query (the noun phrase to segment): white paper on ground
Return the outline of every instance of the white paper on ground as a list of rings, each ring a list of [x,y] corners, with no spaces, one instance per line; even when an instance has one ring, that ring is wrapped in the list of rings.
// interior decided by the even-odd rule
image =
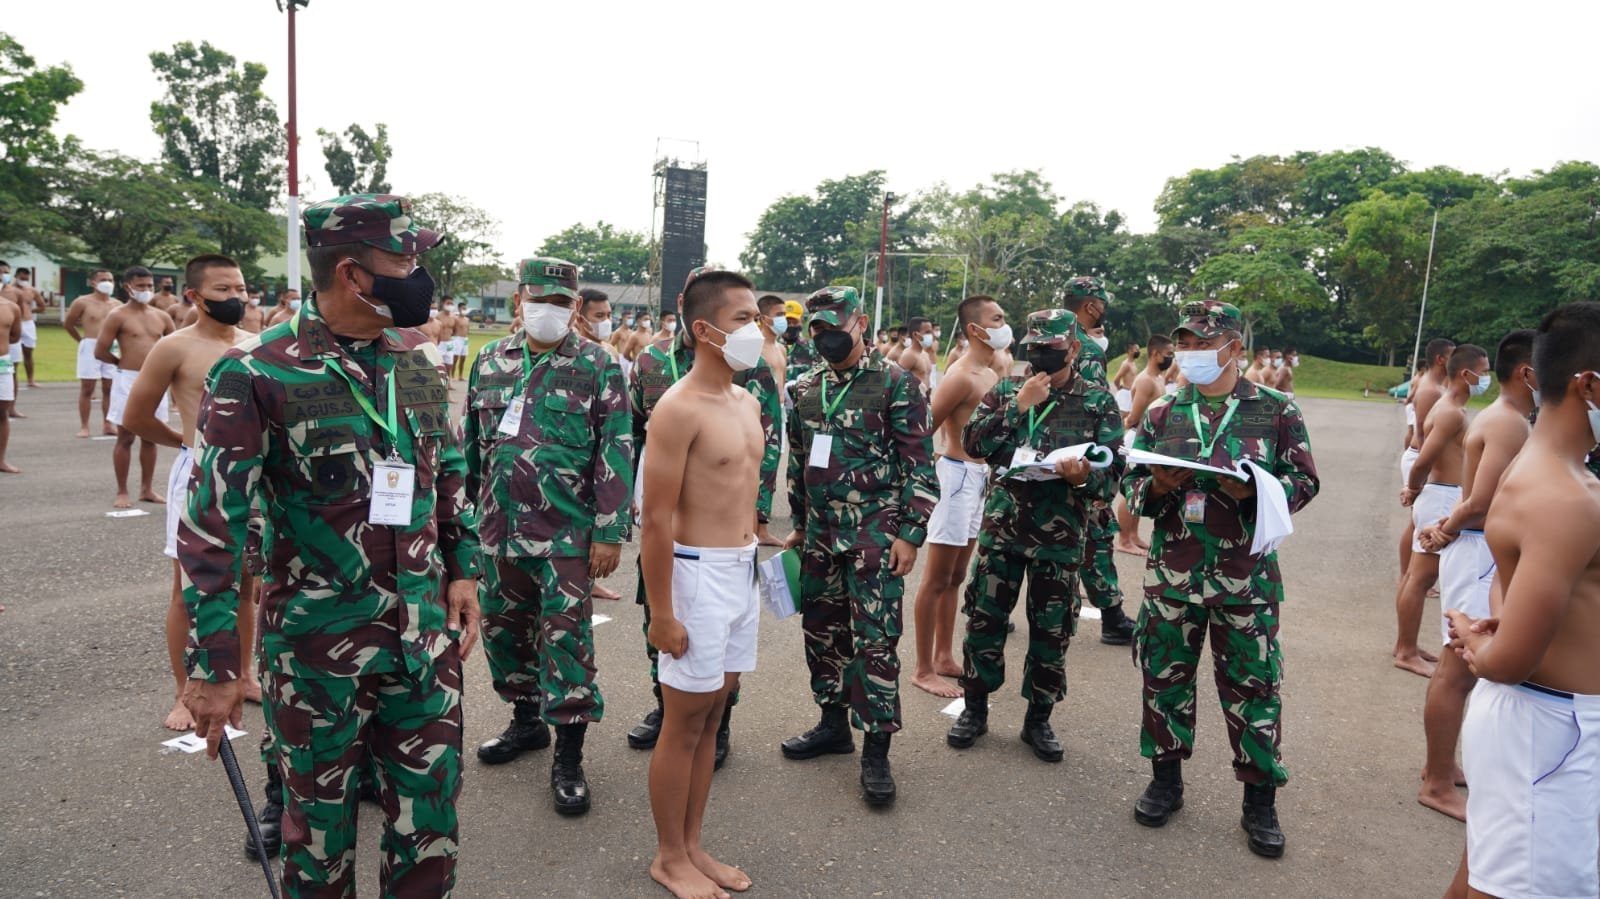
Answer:
[[[192,731],[186,734],[162,742],[161,746],[182,751],[186,753],[194,753],[206,749],[206,740]],[[245,731],[226,725],[225,732],[228,739],[232,740],[247,735]]]
[[[1252,475],[1256,498],[1256,527],[1251,549],[1252,554],[1259,556],[1274,551],[1294,530],[1285,492],[1281,482],[1268,471],[1252,460],[1246,459],[1241,461],[1241,467]]]
[[[1084,443],[1054,450],[1036,461],[1014,465],[1008,471],[1006,477],[1022,480],[1047,480],[1058,479],[1055,469],[1056,463],[1064,459],[1089,457],[1091,470],[1103,470],[1110,466],[1114,457],[1113,450],[1093,443]]]
[[[1100,620],[1102,616],[1100,609],[1085,604],[1080,610],[1079,619],[1096,620]]]
[[[126,518],[146,516],[152,514],[148,511],[143,509],[128,509],[124,510],[116,510],[105,513],[106,517],[115,518]]]
[[[953,718],[958,718],[961,713],[965,708],[965,697],[959,697],[954,700],[948,705],[940,710],[940,713]],[[994,703],[990,702],[989,707],[993,709]]]
[[[1239,462],[1234,469],[1213,466],[1193,460],[1183,459],[1143,450],[1128,448],[1124,454],[1129,465],[1154,465],[1184,468],[1212,473],[1223,476],[1231,477],[1241,481],[1247,481],[1249,477],[1242,469]]]
[[[609,622],[614,619],[609,616],[602,614],[594,614],[592,617],[592,624],[596,625]]]

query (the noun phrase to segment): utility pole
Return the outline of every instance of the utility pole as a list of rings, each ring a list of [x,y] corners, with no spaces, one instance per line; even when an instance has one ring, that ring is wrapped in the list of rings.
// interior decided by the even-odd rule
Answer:
[[[887,239],[888,217],[890,207],[896,198],[894,194],[886,192],[883,199],[880,235],[879,267],[877,271],[876,286],[876,297],[873,329],[872,334],[882,329],[883,325],[881,320],[884,294],[885,274],[885,267],[887,260]]]
[[[286,209],[287,247],[287,287],[298,292],[301,286],[301,273],[300,220],[298,186],[296,84],[296,9],[309,5],[310,0],[277,0],[278,10],[283,13],[287,1],[288,93],[287,122],[287,167],[288,197]]]
[[[1430,242],[1424,279],[1424,283],[1411,367],[1412,370],[1407,372],[1408,378],[1414,374],[1416,367],[1420,362],[1421,339],[1431,273],[1431,267],[1437,231],[1438,217],[1438,211],[1435,210],[1430,238]]]

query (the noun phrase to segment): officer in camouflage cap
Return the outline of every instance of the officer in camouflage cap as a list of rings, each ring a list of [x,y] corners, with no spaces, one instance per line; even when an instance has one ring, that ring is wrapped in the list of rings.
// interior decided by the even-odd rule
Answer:
[[[1252,851],[1268,858],[1282,855],[1285,840],[1275,815],[1275,789],[1288,781],[1279,750],[1281,655],[1278,639],[1279,606],[1285,593],[1275,551],[1253,556],[1251,548],[1256,526],[1254,484],[1180,468],[1136,466],[1123,481],[1123,492],[1134,513],[1155,521],[1133,653],[1142,670],[1144,706],[1140,751],[1153,762],[1154,779],[1134,808],[1139,823],[1158,828],[1183,804],[1182,761],[1192,755],[1196,708],[1196,679],[1201,649],[1209,631],[1216,678],[1238,779],[1244,783],[1243,825]],[[1236,307],[1208,300],[1184,305],[1181,325],[1173,332],[1178,366],[1189,383],[1175,394],[1152,403],[1135,433],[1133,447],[1229,469],[1246,457],[1270,473],[1285,491],[1291,512],[1305,508],[1320,486],[1301,410],[1282,394],[1240,377],[1242,319]]]
[[[478,356],[469,379],[465,425],[468,495],[478,504],[484,560],[481,596],[485,647],[496,693],[513,704],[513,719],[502,735],[478,747],[479,760],[494,765],[549,745],[548,722],[558,732],[551,779],[557,813],[580,815],[590,808],[589,787],[581,766],[586,727],[602,719],[604,703],[595,681],[591,593],[594,580],[614,572],[630,527],[628,508],[632,493],[630,416],[620,365],[598,344],[583,339],[572,327],[579,305],[576,266],[559,259],[530,258],[520,264],[522,331],[490,343]]]
[[[887,756],[892,734],[901,727],[897,646],[901,633],[904,578],[911,571],[939,492],[932,462],[931,418],[918,380],[898,366],[866,352],[867,319],[856,291],[849,287],[821,289],[807,298],[808,327],[823,362],[801,376],[795,386],[795,409],[789,420],[789,498],[796,529],[786,545],[802,548],[800,584],[804,643],[814,699],[823,711],[818,726],[782,744],[783,755],[793,760],[855,751],[849,724],[865,731],[861,781],[868,804],[881,805],[893,800],[896,791]]]
[[[190,623],[191,677],[185,699],[214,754],[225,720],[237,717],[242,697],[240,674],[250,658],[237,630],[238,584],[251,503],[258,500],[268,535],[260,630],[265,715],[283,775],[282,874],[287,896],[353,894],[358,773],[370,759],[385,817],[380,888],[386,895],[444,895],[454,888],[461,742],[461,663],[478,637],[478,546],[463,457],[435,347],[408,325],[427,320],[433,282],[415,258],[438,243],[441,235],[416,226],[404,197],[357,194],[313,205],[304,214],[314,294],[297,315],[225,354],[210,372],[198,419],[197,462],[177,541]]]
[[[1112,496],[1095,499],[1090,510],[1081,571],[1084,591],[1090,604],[1101,611],[1101,643],[1126,646],[1132,638],[1133,624],[1122,608],[1122,598],[1114,556],[1114,542],[1118,529],[1113,508],[1115,489]],[[1064,290],[1064,304],[1076,319],[1075,338],[1081,343],[1076,364],[1083,379],[1109,392],[1106,348],[1110,344],[1103,327],[1107,306],[1114,297],[1099,277],[1080,276],[1070,279]]]
[[[1075,628],[1076,584],[1088,516],[1095,503],[1111,499],[1123,466],[1115,456],[1110,467],[1094,471],[1084,459],[1058,461],[1054,480],[1019,479],[1020,468],[999,481],[987,499],[977,558],[965,597],[967,620],[962,683],[966,706],[946,738],[951,747],[966,748],[987,731],[988,695],[1003,684],[1007,625],[1025,577],[1028,583],[1027,612],[1029,632],[1021,692],[1028,704],[1021,737],[1041,760],[1058,763],[1064,754],[1049,722],[1053,706],[1066,696],[1065,653]],[[1116,399],[1100,385],[1085,380],[1072,364],[1079,348],[1073,316],[1064,309],[1032,312],[1021,344],[1034,374],[1023,384],[1002,379],[983,399],[963,433],[965,452],[1015,468],[1060,448],[1090,443],[1113,448],[1123,435]]]

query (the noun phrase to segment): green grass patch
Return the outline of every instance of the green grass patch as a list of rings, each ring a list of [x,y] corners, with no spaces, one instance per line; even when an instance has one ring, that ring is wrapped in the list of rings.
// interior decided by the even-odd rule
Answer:
[[[38,345],[34,351],[36,380],[40,382],[77,382],[77,345],[60,325],[39,323],[38,328]],[[19,363],[19,374],[23,372]]]

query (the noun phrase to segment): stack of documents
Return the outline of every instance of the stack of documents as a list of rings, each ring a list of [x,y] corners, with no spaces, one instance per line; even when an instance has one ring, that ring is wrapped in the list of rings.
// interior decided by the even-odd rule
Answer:
[[[1088,458],[1091,470],[1102,470],[1110,466],[1114,458],[1113,450],[1093,443],[1084,443],[1054,450],[1042,458],[1030,459],[1023,457],[1021,449],[1004,476],[1020,480],[1037,481],[1060,479],[1055,470],[1057,462],[1065,459]]]
[[[1129,465],[1152,465],[1185,468],[1237,479],[1242,482],[1252,482],[1255,486],[1256,512],[1256,526],[1250,552],[1257,556],[1272,552],[1294,531],[1283,485],[1270,471],[1249,458],[1236,461],[1234,468],[1224,468],[1152,452],[1129,448],[1125,455]]]

